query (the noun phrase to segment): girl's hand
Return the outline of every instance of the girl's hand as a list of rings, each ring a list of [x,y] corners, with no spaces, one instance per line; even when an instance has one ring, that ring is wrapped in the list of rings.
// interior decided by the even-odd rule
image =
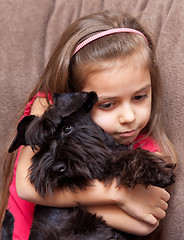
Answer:
[[[110,227],[115,228],[121,231],[132,234],[136,235],[143,236],[147,235],[154,231],[158,226],[159,224],[159,220],[154,224],[149,224],[145,222],[136,219],[129,215],[125,212],[120,209],[117,205],[99,205],[97,206],[87,206],[86,209],[90,212],[97,215],[98,216],[103,216],[103,218]]]
[[[148,186],[150,187],[146,188],[142,185],[136,185],[135,187],[131,189],[119,188],[112,186],[112,190],[114,195],[114,200],[117,205],[124,211],[133,217],[139,220],[147,222],[149,224],[156,224],[158,220],[162,219],[164,218],[166,214],[166,210],[168,207],[167,201],[171,198],[168,192],[164,189],[158,187],[152,186]],[[114,181],[113,186],[115,183]]]

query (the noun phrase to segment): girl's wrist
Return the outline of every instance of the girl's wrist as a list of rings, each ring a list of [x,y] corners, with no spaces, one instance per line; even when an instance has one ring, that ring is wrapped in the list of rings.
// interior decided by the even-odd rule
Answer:
[[[95,180],[94,183],[94,185],[88,188],[87,191],[84,191],[83,194],[79,193],[76,194],[76,197],[73,198],[77,200],[75,201],[85,205],[107,205],[112,204],[112,205],[116,204],[117,205],[122,204],[124,203],[123,199],[125,198],[124,195],[124,188],[120,188],[122,189],[116,187],[116,182],[114,179],[113,182],[109,185],[105,186],[104,182],[101,182],[97,180]]]
[[[108,192],[108,199],[110,204],[123,205],[124,205],[126,193],[126,189],[123,187],[117,187],[117,184],[116,179],[114,179],[111,184],[111,185],[106,187]]]

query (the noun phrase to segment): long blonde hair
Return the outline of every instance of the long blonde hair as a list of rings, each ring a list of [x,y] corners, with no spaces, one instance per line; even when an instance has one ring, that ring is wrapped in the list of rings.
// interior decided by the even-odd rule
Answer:
[[[81,90],[86,76],[84,69],[87,69],[90,71],[90,67],[86,68],[86,66],[92,66],[94,63],[106,61],[114,59],[124,59],[136,53],[145,58],[149,66],[151,76],[152,90],[152,107],[151,116],[149,122],[143,131],[144,133],[153,137],[158,143],[165,154],[170,157],[170,161],[176,163],[176,156],[173,146],[162,129],[160,113],[161,107],[161,84],[159,70],[155,58],[155,53],[152,42],[149,36],[135,18],[123,13],[113,13],[106,11],[86,16],[79,19],[69,26],[65,32],[62,35],[38,83],[28,98],[30,99],[39,91],[49,94],[66,92],[77,91]],[[146,36],[148,43],[139,35],[130,33],[118,33],[107,36],[90,43],[74,55],[73,56],[74,50],[79,43],[98,32],[114,28],[132,28],[140,31]],[[8,198],[8,189],[12,178],[13,166],[15,156],[6,158],[4,169],[4,177],[1,206],[0,216],[2,221],[4,210],[5,210]],[[93,71],[97,71],[99,69],[93,69]]]

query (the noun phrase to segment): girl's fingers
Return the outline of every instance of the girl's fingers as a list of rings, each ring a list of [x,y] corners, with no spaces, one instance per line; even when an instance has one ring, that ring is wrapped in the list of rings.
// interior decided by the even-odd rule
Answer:
[[[162,219],[166,216],[166,212],[160,208],[159,207],[155,208],[155,209],[153,214],[155,218],[156,217],[158,219]]]
[[[154,216],[151,214],[149,214],[145,216],[143,220],[147,223],[153,225],[155,225],[157,223],[158,219]]]
[[[161,198],[165,201],[168,202],[170,199],[170,194],[166,191],[164,191]]]
[[[144,221],[148,223],[153,225],[157,223],[157,221],[162,219],[166,216],[166,212],[160,208],[158,207],[154,210],[153,214],[149,214],[145,216]]]
[[[165,211],[166,211],[168,207],[168,203],[161,199],[160,202],[160,206],[157,207],[159,207]]]

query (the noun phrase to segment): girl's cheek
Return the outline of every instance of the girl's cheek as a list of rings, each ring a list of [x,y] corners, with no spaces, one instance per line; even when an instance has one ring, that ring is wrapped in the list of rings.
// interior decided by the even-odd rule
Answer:
[[[106,118],[104,116],[103,112],[97,109],[93,109],[95,110],[92,110],[92,119],[101,127],[103,126],[100,126],[104,124],[102,123],[104,123]]]
[[[92,115],[92,118],[96,124],[100,126],[104,131],[110,134],[113,132],[112,127],[113,125],[114,127],[114,125],[111,118],[109,117],[111,116],[108,117],[100,115]]]

